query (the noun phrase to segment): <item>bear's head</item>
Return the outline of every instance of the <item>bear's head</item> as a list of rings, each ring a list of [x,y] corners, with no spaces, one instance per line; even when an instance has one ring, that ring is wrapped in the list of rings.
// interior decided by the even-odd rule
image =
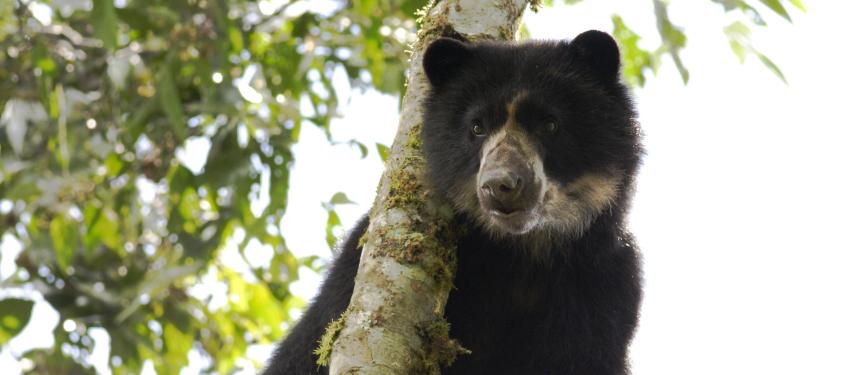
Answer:
[[[620,63],[617,43],[604,32],[588,31],[570,41],[544,41],[520,43],[471,43],[445,38],[436,40],[428,47],[423,58],[423,68],[432,86],[426,102],[422,135],[429,177],[437,190],[448,198],[459,212],[473,220],[494,237],[543,236],[549,238],[578,237],[602,215],[618,218],[626,207],[632,181],[640,156],[639,131],[631,101],[619,78]]]

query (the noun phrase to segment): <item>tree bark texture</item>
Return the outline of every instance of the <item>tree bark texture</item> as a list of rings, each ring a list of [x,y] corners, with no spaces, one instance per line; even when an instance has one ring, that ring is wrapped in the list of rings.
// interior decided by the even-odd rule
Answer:
[[[446,0],[431,3],[423,12],[418,39],[412,52],[399,126],[371,213],[371,221],[366,236],[361,240],[363,250],[349,307],[340,319],[329,325],[319,352],[330,349],[330,374],[437,374],[441,364],[447,364],[465,350],[448,336],[448,325],[442,316],[452,284],[456,263],[456,238],[460,229],[454,224],[451,208],[432,193],[425,179],[425,167],[421,147],[420,135],[423,118],[423,104],[430,86],[422,68],[422,55],[430,42],[442,36],[460,36],[472,41],[484,39],[513,40],[528,0]]]

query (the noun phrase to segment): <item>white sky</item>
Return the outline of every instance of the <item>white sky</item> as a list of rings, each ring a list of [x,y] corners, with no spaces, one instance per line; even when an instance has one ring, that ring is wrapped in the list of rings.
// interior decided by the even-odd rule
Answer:
[[[846,2],[806,2],[810,11],[805,15],[796,14],[793,28],[776,17],[769,18],[770,32],[754,34],[756,44],[782,66],[791,85],[786,87],[754,59],[739,67],[718,26],[727,24],[718,6],[704,2],[687,2],[690,8],[670,8],[672,18],[685,27],[691,43],[684,56],[693,76],[687,88],[682,86],[669,60],[658,77],[636,93],[646,138],[647,152],[630,221],[644,254],[646,284],[641,326],[632,348],[633,374],[850,374],[850,320],[850,245],[846,239],[849,227],[850,153],[844,143],[850,138],[850,121],[842,114],[849,80],[844,72],[849,56],[838,29],[850,9]],[[603,21],[592,9],[615,9],[592,1],[563,13],[548,11],[527,18],[533,37],[566,37]],[[652,20],[646,11],[625,9],[621,12],[641,35],[651,35]]]
[[[807,0],[808,14],[792,11],[795,25],[769,15],[767,31],[754,30],[754,43],[781,66],[791,84],[787,87],[752,57],[739,66],[720,29],[731,21],[717,4],[706,1],[673,1],[669,12],[675,23],[684,27],[690,43],[682,56],[691,73],[691,82],[684,87],[670,60],[665,60],[659,75],[635,92],[647,150],[630,221],[644,255],[645,295],[640,328],[631,349],[633,375],[656,374],[850,374],[850,243],[846,238],[850,228],[850,167],[850,122],[844,113],[850,81],[845,70],[850,56],[842,26],[850,9],[848,2]],[[328,145],[319,129],[307,126],[294,150],[296,159],[290,186],[290,205],[282,226],[287,243],[299,255],[317,254],[331,257],[323,238],[326,215],[320,204],[340,190],[359,204],[339,207],[343,224],[349,229],[371,204],[382,166],[373,147],[364,161],[355,148]],[[559,5],[525,17],[534,38],[570,38],[587,29],[611,30],[610,11],[616,8],[630,27],[646,38],[644,48],[656,45],[657,40],[650,2],[595,0],[568,7]],[[372,92],[353,92],[343,117],[332,125],[336,140],[355,138],[372,147],[374,142],[391,143],[397,122],[397,99]],[[52,344],[51,330],[59,320],[45,303],[38,303],[33,321],[10,347],[16,354],[33,344]],[[311,297],[322,277],[305,270],[293,288],[300,296]],[[8,347],[0,353],[0,366],[15,373],[19,368]],[[261,347],[251,354],[262,359],[269,351]],[[100,353],[99,367],[104,368],[106,356]]]

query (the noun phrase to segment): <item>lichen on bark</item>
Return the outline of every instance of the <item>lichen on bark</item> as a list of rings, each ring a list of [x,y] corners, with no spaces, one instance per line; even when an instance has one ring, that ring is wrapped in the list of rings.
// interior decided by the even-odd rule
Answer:
[[[361,240],[363,251],[349,307],[341,317],[330,324],[317,351],[322,365],[329,356],[330,374],[437,374],[441,365],[451,364],[457,355],[469,352],[449,336],[449,325],[442,316],[452,284],[456,263],[456,240],[461,229],[453,220],[451,208],[432,192],[425,177],[425,163],[421,147],[421,129],[423,121],[423,106],[429,87],[421,65],[423,50],[432,41],[444,35],[469,40],[514,38],[523,9],[528,5],[527,0],[505,0],[494,2],[475,0],[431,1],[421,13],[419,34],[411,55],[406,94],[403,102],[399,127],[378,191],[378,196],[370,213],[370,226]]]

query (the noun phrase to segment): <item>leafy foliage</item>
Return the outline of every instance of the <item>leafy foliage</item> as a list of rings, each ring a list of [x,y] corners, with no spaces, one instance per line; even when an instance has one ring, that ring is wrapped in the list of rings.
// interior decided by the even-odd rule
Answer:
[[[33,305],[33,301],[11,298],[0,300],[0,344],[4,343],[19,333],[26,325],[30,319]]]
[[[784,82],[788,83],[780,68],[767,56],[754,47],[750,39],[750,29],[744,22],[737,20],[728,25],[724,30],[732,50],[742,63],[745,61],[747,55],[753,54],[773,73]],[[746,14],[754,25],[760,27],[766,27],[767,23],[756,8],[743,0],[711,0],[723,5],[725,12],[731,12],[738,11]],[[790,15],[782,0],[759,0],[763,5],[789,22],[793,21]],[[806,10],[801,0],[789,0],[785,1],[804,13]]]
[[[57,327],[55,347],[26,353],[38,370],[56,374],[92,372],[87,358],[92,349],[91,329],[102,326],[110,335],[113,373],[138,373],[144,361],[151,361],[159,373],[176,373],[186,364],[190,349],[215,359],[208,368],[224,374],[240,367],[249,344],[273,342],[283,336],[292,309],[304,303],[288,292],[300,266],[317,267],[313,257],[298,259],[288,249],[279,225],[287,205],[291,151],[303,125],[327,128],[339,101],[330,77],[343,73],[355,87],[373,87],[391,94],[401,93],[407,46],[414,36],[413,15],[425,0],[362,0],[318,6],[306,1],[187,0],[121,1],[19,0],[0,4],[0,107],[4,108],[0,138],[0,233],[12,234],[25,248],[16,261],[19,270],[2,287],[35,287],[69,325]],[[32,301],[0,299],[0,344],[18,333],[28,319]],[[239,272],[221,258],[222,250],[232,245],[243,258],[249,243],[272,250],[271,262],[259,266],[248,261],[250,272]],[[217,285],[223,287],[223,297],[203,292]]]
[[[646,82],[645,70],[650,69],[653,73],[657,71],[658,63],[658,56],[643,49],[638,45],[641,37],[628,27],[620,16],[616,14],[612,16],[613,27],[613,35],[618,41],[622,55],[623,65],[623,75],[629,84],[633,86],[643,86]]]
[[[613,34],[620,45],[623,57],[623,73],[626,80],[631,86],[642,86],[646,83],[646,72],[655,73],[659,69],[663,56],[669,55],[685,84],[691,77],[680,52],[687,46],[687,38],[684,28],[675,24],[668,13],[669,0],[653,0],[653,5],[657,29],[662,42],[655,50],[649,50],[640,45],[641,37],[630,28],[622,17],[616,14],[612,15]],[[742,63],[748,54],[756,55],[762,63],[782,81],[788,83],[778,65],[763,53],[756,49],[750,39],[750,29],[747,23],[760,27],[766,27],[767,23],[758,7],[764,7],[790,22],[792,18],[781,0],[760,0],[761,6],[753,5],[746,0],[711,0],[712,2],[720,4],[727,13],[742,13],[748,21],[736,20],[723,29],[733,51]],[[805,12],[805,8],[801,0],[788,0],[786,1],[799,10]],[[569,4],[573,2],[565,0]]]
[[[343,192],[336,192],[328,202],[323,202],[322,204],[323,208],[327,211],[328,215],[326,226],[326,241],[329,247],[335,248],[338,235],[335,231],[342,231],[342,223],[336,211],[337,205],[351,204],[355,203],[348,198]]]

